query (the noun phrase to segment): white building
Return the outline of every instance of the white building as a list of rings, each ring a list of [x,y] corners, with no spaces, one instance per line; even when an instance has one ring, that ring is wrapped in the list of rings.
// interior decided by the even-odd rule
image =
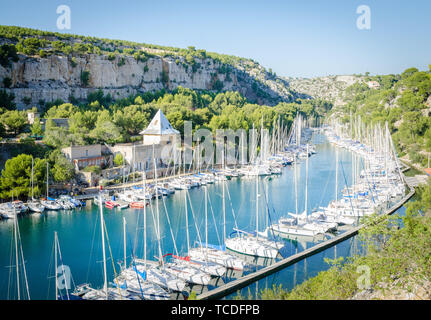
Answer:
[[[152,170],[154,167],[154,159],[156,162],[157,168],[165,168],[173,163],[178,161],[179,157],[180,135],[179,131],[175,130],[169,122],[161,110],[159,110],[146,129],[140,133],[143,137],[142,143],[136,143],[118,144],[110,148],[114,155],[118,153],[122,154],[126,163],[130,165],[135,171]]]
[[[159,110],[150,123],[147,128],[140,133],[143,137],[143,145],[164,144],[170,144],[174,142],[174,141],[180,134],[178,130],[174,129],[161,110]]]

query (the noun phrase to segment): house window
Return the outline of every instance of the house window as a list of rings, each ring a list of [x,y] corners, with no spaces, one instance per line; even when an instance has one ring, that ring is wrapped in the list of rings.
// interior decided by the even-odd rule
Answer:
[[[85,150],[86,156],[87,158],[88,156],[88,150]]]

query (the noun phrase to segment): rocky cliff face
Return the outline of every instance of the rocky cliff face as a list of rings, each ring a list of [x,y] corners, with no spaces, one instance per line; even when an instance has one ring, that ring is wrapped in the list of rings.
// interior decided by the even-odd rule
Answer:
[[[330,76],[313,78],[309,79],[305,78],[287,78],[289,85],[295,91],[308,95],[313,98],[320,98],[333,102],[335,106],[343,105],[345,102],[343,101],[345,89],[357,82],[362,82],[363,80],[361,76],[349,75],[339,75],[335,76]]]
[[[195,59],[199,67],[194,70],[183,58],[175,59],[171,57],[153,56],[144,62],[138,61],[132,56],[120,55],[110,60],[107,55],[89,54],[75,56],[72,61],[72,56],[54,54],[44,58],[37,56],[30,56],[19,54],[19,60],[11,63],[9,67],[0,66],[0,88],[3,84],[3,78],[10,78],[13,84],[5,90],[15,95],[15,102],[20,109],[37,105],[41,100],[48,102],[60,99],[66,102],[72,99],[85,99],[90,92],[100,89],[106,94],[110,94],[114,99],[123,98],[136,93],[163,89],[172,90],[179,86],[200,90],[233,90],[238,91],[251,101],[263,104],[273,105],[281,101],[291,101],[297,97],[295,92],[289,88],[288,83],[284,80],[266,72],[263,67],[251,61],[247,61],[242,64],[230,68],[229,73],[220,72],[221,63],[210,58],[202,59]],[[82,74],[88,74],[88,82],[82,79]]]

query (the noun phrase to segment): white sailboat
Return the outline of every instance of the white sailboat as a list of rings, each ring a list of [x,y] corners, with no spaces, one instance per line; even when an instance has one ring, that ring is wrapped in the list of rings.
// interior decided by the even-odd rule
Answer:
[[[51,200],[49,197],[49,174],[48,176],[49,168],[49,164],[47,161],[47,169],[46,174],[47,178],[46,183],[46,200],[41,200],[41,204],[45,207],[46,210],[50,210],[57,211],[62,209],[62,206],[55,201],[56,200]]]
[[[147,281],[145,273],[140,272],[137,270],[135,262],[133,261],[133,265],[131,268],[127,268],[127,261],[126,238],[126,221],[124,216],[123,218],[123,227],[124,261],[123,269],[120,274],[120,275],[116,277],[114,283],[120,284],[119,287],[124,290],[124,289],[135,295],[139,295],[146,300],[168,300],[170,297],[169,293],[153,282]]]
[[[210,275],[197,269],[185,264],[176,261],[172,262],[164,263],[162,262],[162,270],[170,274],[175,277],[184,281],[191,284],[208,285],[211,279]],[[156,202],[157,224],[156,228],[159,241],[159,258],[161,261],[163,258],[162,253],[160,245],[160,228],[159,215],[160,217],[159,208],[159,199],[160,198],[156,197]],[[155,158],[153,158],[154,160],[155,189],[157,194],[158,189],[157,184],[157,168]],[[175,239],[173,239],[174,243],[175,245]],[[171,253],[167,256],[172,255]]]
[[[223,247],[208,244],[208,239],[206,243],[198,245],[197,247],[190,248],[188,251],[190,258],[195,260],[202,261],[210,261],[230,269],[243,270],[246,264],[243,260],[237,257],[226,252],[225,248]],[[226,241],[226,217],[225,194],[225,183],[226,182],[222,181],[223,212],[223,240]],[[186,216],[187,214],[187,204],[186,206]]]
[[[207,209],[207,186],[204,187],[205,193],[205,234],[206,240],[204,244],[194,248],[190,248],[188,229],[187,193],[185,199],[186,226],[187,238],[187,251],[188,255],[185,257],[178,257],[177,261],[184,264],[189,265],[213,276],[219,277],[224,275],[226,272],[226,267],[213,261],[209,260],[207,255],[208,249],[208,232]],[[195,221],[195,225],[199,239],[199,244],[201,244],[199,231]]]
[[[85,289],[87,291],[81,296],[85,300],[141,300],[140,296],[134,293],[128,291],[117,286],[117,288],[108,288],[107,273],[106,262],[105,247],[104,224],[102,198],[99,194],[99,204],[101,224],[102,250],[103,259],[104,281],[103,289],[95,289],[87,285]]]
[[[297,190],[297,175],[296,164],[295,162],[294,177],[295,194],[296,208],[296,214],[289,213],[290,217],[285,217],[279,219],[278,223],[274,224],[270,227],[275,233],[281,236],[287,236],[291,235],[298,236],[308,236],[313,237],[319,234],[324,233],[327,231],[324,227],[322,227],[315,223],[309,223],[307,220],[308,189],[307,179],[308,175],[308,158],[307,156],[306,165],[306,175],[305,198],[305,209],[302,214],[298,214],[298,210],[297,199],[298,195]]]
[[[236,229],[236,237],[226,238],[225,243],[226,248],[235,252],[248,255],[275,259],[279,254],[279,250],[272,245],[271,245],[264,239],[259,238],[259,219],[258,213],[259,209],[258,204],[259,191],[258,184],[258,176],[256,176],[256,234],[252,235],[251,233]]]
[[[21,240],[18,221],[17,216],[17,211],[14,206],[14,212],[15,216],[13,224],[13,235],[15,246],[15,262],[16,270],[17,300],[21,300],[21,290],[25,290],[25,297],[30,301],[30,295],[28,282],[26,269],[25,265],[26,263],[24,257]],[[20,279],[21,279],[20,274],[20,265],[22,264],[25,285],[24,289],[21,288]],[[11,260],[12,262],[12,255]]]
[[[31,181],[31,188],[32,190],[31,199],[32,200],[27,202],[27,205],[30,211],[35,213],[38,214],[42,214],[45,210],[45,206],[38,201],[37,202],[34,198],[34,161],[32,156],[32,162]]]

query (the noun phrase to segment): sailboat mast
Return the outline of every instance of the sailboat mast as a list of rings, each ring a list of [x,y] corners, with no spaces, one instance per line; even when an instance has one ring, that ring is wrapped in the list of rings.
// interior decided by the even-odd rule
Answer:
[[[222,192],[223,204],[222,202],[223,210],[223,233],[224,241],[226,241],[226,214],[225,197],[225,183],[226,182],[222,181]]]
[[[258,238],[258,225],[259,221],[258,216],[259,209],[258,204],[258,199],[259,193],[258,195],[259,190],[258,185],[258,175],[256,175],[256,238]]]
[[[147,243],[146,238],[147,240],[146,227],[146,201],[145,197],[146,193],[146,172],[144,169],[143,173],[144,183],[143,181],[144,193],[144,266],[146,271],[147,269]]]
[[[161,242],[160,235],[160,224],[159,201],[159,196],[157,180],[157,172],[156,161],[154,157],[154,172],[155,182],[156,198],[156,202],[157,222],[157,228],[158,242],[158,246],[159,256],[161,260],[162,261],[163,261],[162,254],[161,245],[160,240]],[[154,144],[153,147],[154,149]]]
[[[188,214],[187,197],[187,191],[186,189],[184,193],[185,207],[185,213],[186,229],[187,247],[187,252],[189,251],[190,247],[189,231],[188,228]]]
[[[18,218],[17,215],[16,208],[14,205],[14,212],[15,216],[14,223],[14,229],[15,243],[16,261],[16,270],[17,284],[17,288],[18,300],[20,300],[20,291],[19,272],[19,265],[18,246],[17,225]]]
[[[336,174],[335,181],[335,202],[339,201],[338,200],[338,150],[336,147],[336,168],[335,172]]]
[[[49,176],[49,172],[48,170],[49,164],[47,160],[47,170],[46,174],[47,178],[46,183],[47,188],[46,193],[47,200],[48,200],[49,194],[49,184],[48,180]]]
[[[297,159],[295,159],[294,166],[294,179],[295,197],[295,213],[297,216],[298,212],[298,198],[297,181],[297,168],[298,166]]]
[[[102,203],[102,197],[100,193],[99,195],[99,205],[100,211],[101,227],[102,247],[103,258],[104,276],[104,289],[106,297],[106,300],[108,300],[108,295],[107,276],[106,262],[105,249],[104,229],[103,206]]]
[[[56,300],[58,300],[58,291],[57,274],[57,241],[57,232],[55,231],[54,243],[55,245],[55,270],[54,268],[55,276],[55,292]]]
[[[34,160],[32,155],[32,165],[31,180],[32,196],[32,202],[34,198],[34,179],[33,181],[34,177],[33,179],[34,175]]]
[[[123,218],[123,241],[124,249],[124,270],[126,270],[127,266],[127,262],[126,245],[126,220],[124,216]]]
[[[308,143],[306,149],[307,154],[306,163],[306,173],[305,190],[305,212],[307,216],[308,202],[308,162],[309,158],[308,149]]]
[[[207,203],[208,197],[207,186],[204,186],[205,194],[205,235],[206,247],[208,250],[208,227],[207,214],[208,216],[207,207]]]

